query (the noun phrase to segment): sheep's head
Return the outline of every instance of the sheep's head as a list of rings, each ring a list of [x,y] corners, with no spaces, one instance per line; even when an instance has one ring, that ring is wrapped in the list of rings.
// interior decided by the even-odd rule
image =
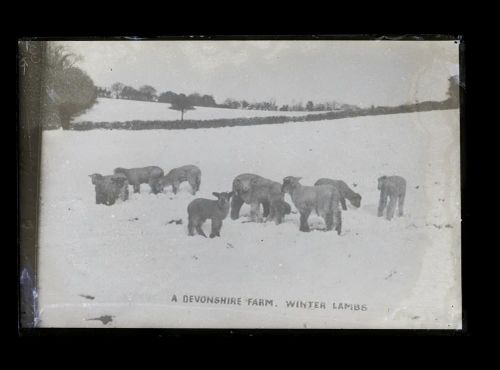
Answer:
[[[240,194],[243,194],[249,191],[251,187],[252,181],[253,180],[247,179],[236,179],[234,183],[233,190]]]
[[[378,190],[382,190],[383,186],[384,188],[387,180],[387,176],[382,176],[378,178]]]
[[[361,204],[361,200],[362,198],[360,194],[357,193],[356,192],[350,200],[351,203],[354,207],[359,208]]]
[[[282,193],[291,193],[299,184],[300,186],[299,180],[300,182],[301,177],[288,176],[283,179],[281,190]]]
[[[230,192],[224,192],[220,193],[216,192],[211,193],[218,199],[217,202],[219,208],[225,208],[229,206],[231,197],[233,196],[233,192],[232,191]]]
[[[99,183],[99,182],[103,180],[103,176],[101,174],[95,173],[88,176],[92,179],[91,180],[93,185],[95,185]]]

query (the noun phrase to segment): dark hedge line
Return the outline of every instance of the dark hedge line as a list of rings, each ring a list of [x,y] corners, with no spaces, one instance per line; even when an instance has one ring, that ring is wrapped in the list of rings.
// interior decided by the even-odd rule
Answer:
[[[412,105],[405,105],[393,107],[375,107],[350,111],[320,113],[294,117],[280,116],[276,116],[245,118],[228,119],[169,121],[140,121],[140,120],[120,122],[82,122],[72,123],[70,129],[81,131],[96,129],[114,129],[137,130],[166,129],[176,130],[181,129],[216,128],[221,127],[246,126],[270,124],[280,124],[288,122],[302,122],[328,120],[345,118],[363,116],[382,115],[437,110],[458,108],[449,102],[451,101],[433,102],[430,101]]]

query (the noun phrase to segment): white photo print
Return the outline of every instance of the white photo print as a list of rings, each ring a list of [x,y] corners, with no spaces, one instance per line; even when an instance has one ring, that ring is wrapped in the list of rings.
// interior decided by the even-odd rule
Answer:
[[[125,41],[45,41],[47,68],[43,84],[41,184],[38,255],[38,327],[141,328],[462,329],[461,290],[461,259],[459,41],[304,40],[244,41],[199,40]]]

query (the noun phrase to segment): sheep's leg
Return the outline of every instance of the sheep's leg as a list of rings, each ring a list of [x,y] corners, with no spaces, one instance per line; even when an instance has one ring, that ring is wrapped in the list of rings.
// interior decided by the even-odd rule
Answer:
[[[387,200],[388,194],[383,190],[382,189],[380,196],[378,211],[378,217],[382,217],[383,215],[384,210],[387,204]]]
[[[311,210],[301,210],[300,213],[300,226],[299,230],[305,232],[309,232],[310,230],[308,223],[308,218],[311,212]]]
[[[387,208],[387,214],[386,216],[387,220],[391,220],[393,218],[395,209],[396,208],[397,198],[396,196],[390,196],[390,200],[388,205]]]
[[[115,203],[115,199],[113,195],[114,194],[109,194],[107,195],[106,204],[109,205],[113,205]]]
[[[212,228],[210,236],[210,238],[214,238],[216,236],[220,236],[220,230],[222,226],[222,220],[218,219],[212,219]]]
[[[121,199],[124,201],[128,200],[129,196],[129,194],[128,185],[124,185],[122,189],[121,195]]]
[[[172,187],[173,193],[176,194],[177,194],[179,186],[180,185],[179,182],[173,182]]]
[[[325,216],[324,219],[327,231],[331,231],[333,229],[334,223],[334,215],[333,211],[329,211]]]
[[[266,200],[262,202],[263,210],[263,217],[267,217],[269,214],[271,210],[270,209],[270,202]]]
[[[190,185],[192,190],[192,195],[195,195],[198,189],[197,188],[197,182],[195,178],[191,178],[187,180]]]
[[[276,216],[277,218],[276,208],[271,206],[268,214],[267,217],[265,215],[264,217],[266,217],[265,221],[266,222],[273,220],[277,221]],[[263,205],[264,207],[264,204]]]
[[[99,190],[96,185],[95,188],[96,196],[95,200],[96,198],[96,204],[100,204],[103,203],[103,197],[100,190]]]
[[[276,226],[277,225],[278,225],[282,223],[283,221],[283,214],[280,210],[280,212],[276,212],[275,210],[275,215],[274,217]]]
[[[193,236],[195,235],[194,230],[194,224],[192,219],[190,218],[189,217],[188,228],[188,234],[189,236]]]
[[[398,197],[398,216],[401,217],[403,216],[404,212],[403,210],[404,206],[405,194],[403,194]]]
[[[206,238],[206,234],[204,232],[201,227],[202,225],[201,223],[197,223],[195,227],[196,230],[198,234]]]
[[[250,217],[251,221],[258,221],[259,212],[260,204],[257,202],[253,203],[251,205]]]
[[[340,210],[336,210],[335,212],[334,210],[334,220],[335,230],[336,230],[338,235],[342,234],[341,233],[342,225],[342,214]]]
[[[341,196],[340,200],[341,204],[343,210],[346,211],[347,209],[346,201],[345,197]]]
[[[239,218],[239,213],[241,208],[244,203],[244,201],[236,194],[234,194],[231,201],[231,219],[235,220]]]
[[[140,183],[133,183],[133,187],[134,193],[140,193]]]

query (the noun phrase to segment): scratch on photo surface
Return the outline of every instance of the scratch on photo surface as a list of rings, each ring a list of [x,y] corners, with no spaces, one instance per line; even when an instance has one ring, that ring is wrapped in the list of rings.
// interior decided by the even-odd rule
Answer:
[[[80,296],[87,299],[92,300],[96,299],[94,298],[96,297],[89,295],[82,294],[78,295]]]
[[[100,321],[105,325],[106,325],[114,320],[113,319],[114,316],[110,315],[105,315],[95,318],[85,319],[88,321]]]

